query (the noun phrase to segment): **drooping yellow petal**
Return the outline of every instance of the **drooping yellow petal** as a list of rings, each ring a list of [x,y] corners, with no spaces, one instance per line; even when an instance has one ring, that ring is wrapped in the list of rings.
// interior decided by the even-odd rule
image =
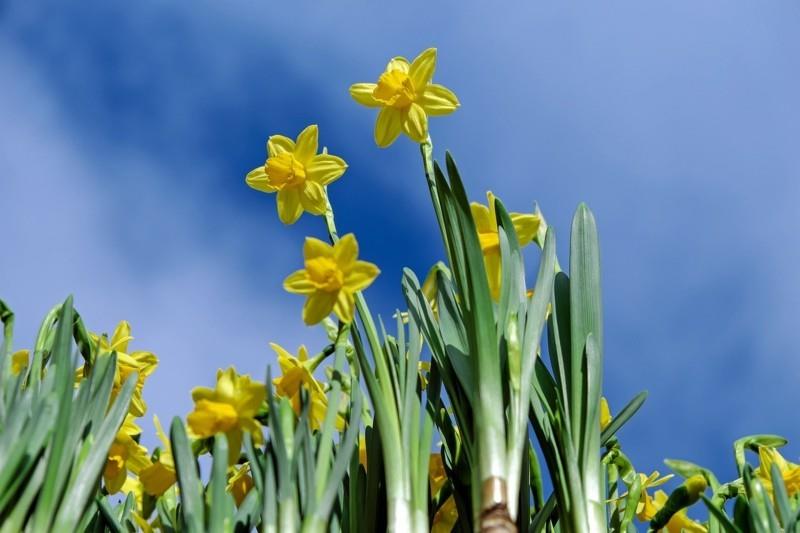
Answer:
[[[427,114],[431,116],[441,116],[450,114],[460,106],[460,102],[456,96],[450,89],[438,84],[428,84],[423,91],[419,102]]]
[[[259,167],[254,169],[246,175],[246,181],[247,185],[254,189],[264,192],[271,193],[277,190],[270,182],[269,176],[267,174],[264,166]]]
[[[540,216],[533,214],[529,214],[511,213],[510,216],[512,223],[517,234],[518,241],[520,245],[525,245],[531,242],[537,234],[541,220]]]
[[[346,290],[341,290],[338,294],[333,310],[342,322],[348,323],[352,323],[354,318],[355,301],[353,293]]]
[[[331,245],[319,239],[312,237],[306,237],[304,244],[303,251],[304,259],[307,261],[319,257],[333,257],[334,249]]]
[[[393,107],[388,106],[382,108],[378,115],[375,127],[374,138],[378,146],[383,147],[387,147],[393,143],[403,130],[403,125],[405,118],[403,111]]]
[[[307,179],[318,183],[322,185],[328,185],[340,177],[347,169],[347,165],[342,158],[328,154],[320,154],[313,157],[310,162],[306,165],[306,175]]]
[[[375,264],[364,261],[356,261],[347,274],[344,281],[344,286],[349,290],[354,292],[363,290],[371,284],[379,274],[381,272]]]
[[[407,110],[403,124],[403,129],[410,138],[416,142],[422,143],[427,139],[428,129],[427,117],[422,107],[416,103],[412,103]]]
[[[436,54],[437,52],[435,48],[428,48],[417,56],[411,64],[408,72],[416,89],[420,91],[430,83],[434,73],[436,65]]]
[[[333,310],[337,296],[336,292],[317,291],[311,294],[309,294],[304,306],[302,315],[304,323],[308,325],[313,325],[318,323],[328,316]]]
[[[284,188],[277,192],[277,208],[280,220],[285,224],[292,224],[297,221],[303,212],[303,208],[301,204],[300,193],[297,189],[288,189]]]
[[[306,164],[311,161],[312,157],[316,155],[318,148],[318,125],[310,125],[303,130],[298,136],[294,147],[293,156],[302,164]]]
[[[321,184],[316,182],[307,180],[304,184],[304,188],[300,195],[301,206],[305,210],[316,215],[321,215],[325,213],[327,203],[325,190]]]
[[[353,266],[358,256],[358,244],[353,234],[349,233],[341,238],[334,246],[334,253],[333,257],[338,265],[342,270],[346,270]]]
[[[267,144],[268,157],[273,157],[285,152],[293,152],[295,148],[295,142],[291,139],[282,135],[273,135],[269,137]]]
[[[374,83],[357,83],[350,86],[350,96],[359,104],[369,107],[378,107],[382,104],[373,97],[373,93],[378,84]]]
[[[283,287],[288,293],[303,294],[310,294],[315,290],[315,286],[308,277],[305,269],[296,271],[288,276],[284,281]]]

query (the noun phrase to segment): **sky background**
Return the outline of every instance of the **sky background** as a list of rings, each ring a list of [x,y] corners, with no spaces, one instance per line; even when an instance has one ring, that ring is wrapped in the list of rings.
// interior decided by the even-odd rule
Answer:
[[[454,2],[388,4],[356,2],[275,5],[250,1],[174,3],[145,0],[141,2],[0,2],[0,295],[17,313],[16,347],[30,347],[46,310],[71,294],[91,330],[110,332],[121,318],[132,322],[135,348],[156,352],[161,362],[144,391],[150,410],[164,420],[191,411],[190,388],[213,383],[216,369],[231,364],[260,378],[275,359],[267,342],[276,341],[292,351],[302,342],[319,349],[324,337],[301,323],[302,298],[282,292],[282,278],[302,265],[301,246],[305,235],[324,236],[323,220],[308,215],[289,228],[278,222],[274,197],[247,188],[243,176],[265,160],[265,139],[273,133],[294,136],[309,123],[320,124],[320,143],[350,163],[346,175],[330,189],[340,231],[358,234],[362,257],[378,264],[383,272],[366,296],[386,316],[403,303],[399,282],[403,265],[423,275],[443,255],[416,147],[405,137],[383,151],[372,140],[375,111],[357,106],[347,94],[350,83],[376,80],[390,56],[415,54],[432,45],[440,50],[435,81],[454,89],[463,105],[454,115],[430,121],[437,158],[452,150],[473,198],[482,202],[489,188],[513,211],[530,211],[537,200],[558,235],[561,264],[567,264],[569,224],[577,202],[586,201],[595,213],[600,231],[605,315],[605,391],[615,412],[642,388],[651,391],[643,410],[621,433],[624,448],[640,471],[664,470],[663,457],[683,458],[711,467],[723,478],[733,478],[732,440],[750,433],[778,433],[791,439],[786,456],[799,459],[800,358],[798,353],[800,140],[800,8],[795,2],[604,2],[602,6],[537,3],[470,6]]]

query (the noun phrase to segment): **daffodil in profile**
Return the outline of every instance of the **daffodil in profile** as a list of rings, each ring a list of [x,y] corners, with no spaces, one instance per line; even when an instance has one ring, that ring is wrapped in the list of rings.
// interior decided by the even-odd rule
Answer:
[[[104,485],[109,494],[120,492],[128,477],[128,472],[138,474],[149,462],[146,448],[138,443],[135,437],[141,434],[141,428],[136,425],[132,416],[128,414],[117,433],[109,451],[103,474]]]
[[[235,463],[241,449],[242,438],[245,431],[251,434],[255,443],[260,443],[263,438],[261,427],[255,416],[266,396],[266,391],[263,384],[252,380],[249,375],[240,375],[231,367],[225,370],[218,370],[216,387],[213,389],[205,387],[197,387],[192,390],[192,397],[195,403],[194,411],[187,416],[188,427],[194,436],[202,438],[211,437],[218,433],[225,433],[229,446],[229,464]]]
[[[501,281],[501,259],[499,233],[495,210],[495,197],[491,192],[487,192],[488,206],[475,202],[471,202],[471,212],[475,222],[488,279],[492,298],[498,300],[500,295]],[[525,246],[531,243],[537,233],[541,219],[539,215],[533,214],[509,213],[520,246]]]
[[[297,221],[304,211],[320,216],[325,213],[327,203],[325,187],[340,177],[348,167],[342,158],[324,152],[318,155],[318,125],[310,125],[301,132],[295,141],[280,134],[269,137],[267,144],[267,159],[264,165],[257,167],[246,175],[246,183],[251,187],[262,192],[276,193],[278,216],[284,224],[291,224]]]
[[[656,503],[650,495],[648,490],[662,485],[675,476],[671,474],[662,477],[658,471],[654,471],[648,476],[643,473],[636,473],[640,481],[641,491],[639,501],[636,508],[636,514],[638,519],[645,522],[652,520],[662,505],[656,505]]]
[[[364,289],[370,285],[379,273],[377,266],[366,261],[358,260],[358,244],[353,234],[347,234],[332,246],[318,239],[310,237],[306,238],[304,245],[304,268],[289,275],[284,282],[284,289],[291,293],[302,294],[307,296],[303,311],[303,321],[309,325],[317,324],[333,311],[342,322],[350,323],[354,320],[355,293]]]
[[[144,351],[129,352],[129,342],[134,339],[131,335],[131,325],[126,321],[119,321],[110,340],[105,336],[91,334],[91,338],[96,344],[100,353],[107,353],[115,352],[117,356],[117,366],[111,393],[111,403],[115,400],[128,376],[135,372],[137,373],[137,379],[130,405],[129,412],[136,417],[142,417],[146,411],[146,405],[142,396],[143,389],[146,379],[151,375],[158,365],[158,359],[153,353]],[[89,367],[85,365],[76,370],[76,383],[86,377]]]
[[[374,137],[377,144],[383,148],[392,144],[402,132],[416,142],[420,143],[425,142],[428,137],[428,117],[451,114],[459,105],[458,98],[450,89],[432,82],[435,69],[437,52],[435,48],[430,48],[424,51],[411,62],[403,57],[394,57],[388,64],[376,83],[358,83],[350,86],[350,94],[356,102],[366,106],[380,108],[375,127]]]
[[[159,451],[157,459],[152,461],[139,472],[139,477],[144,491],[153,496],[160,496],[176,482],[176,472],[170,443],[157,416],[153,416],[153,420],[156,428],[157,435],[163,446]]]
[[[313,375],[314,371],[325,357],[324,353],[314,358],[309,359],[306,347],[301,345],[298,350],[298,357],[294,356],[278,344],[272,342],[270,345],[278,356],[278,362],[282,372],[282,376],[273,380],[277,395],[289,399],[296,414],[300,414],[302,409],[301,396],[301,388],[307,391],[310,404],[308,413],[310,428],[320,430],[328,408],[328,400],[323,386]],[[338,430],[344,429],[344,418],[338,414],[335,420],[335,425]]]
[[[756,476],[760,479],[766,490],[771,494],[773,490],[773,486],[771,470],[773,464],[776,465],[784,483],[789,497],[793,497],[795,494],[800,493],[800,465],[794,464],[786,460],[776,449],[771,447],[761,446],[759,449],[759,458],[760,462],[759,466],[755,471]]]

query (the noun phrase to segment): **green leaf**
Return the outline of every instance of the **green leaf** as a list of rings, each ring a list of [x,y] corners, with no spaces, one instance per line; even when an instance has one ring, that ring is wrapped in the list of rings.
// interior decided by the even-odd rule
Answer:
[[[180,500],[182,508],[182,514],[187,531],[191,533],[200,533],[205,530],[204,519],[204,507],[202,493],[202,485],[199,479],[196,460],[192,453],[186,431],[182,421],[179,417],[173,417],[170,429],[170,439],[180,492]]]
[[[716,507],[708,497],[704,495],[700,495],[702,500],[708,509],[711,515],[719,521],[727,533],[744,533],[739,527],[735,525],[722,509]]]
[[[754,452],[758,453],[758,448],[761,446],[777,448],[786,445],[788,440],[778,435],[764,434],[759,434],[742,437],[734,442],[734,450],[737,467],[740,476],[743,475],[743,468],[746,463],[745,454],[745,450],[748,449]]]
[[[210,510],[208,527],[210,531],[221,532],[230,531],[232,527],[232,506],[229,501],[230,496],[225,492],[227,482],[226,475],[228,464],[228,445],[226,436],[222,433],[218,433],[214,438],[213,457],[211,477],[209,486],[210,492]]]
[[[602,431],[601,438],[602,445],[605,446],[626,422],[638,411],[645,401],[648,395],[648,391],[642,391],[635,396],[617,415],[613,417],[606,428]]]

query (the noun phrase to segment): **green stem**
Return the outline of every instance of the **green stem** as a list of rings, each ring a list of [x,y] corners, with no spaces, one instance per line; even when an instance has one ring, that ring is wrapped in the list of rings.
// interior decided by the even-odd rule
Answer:
[[[448,247],[448,243],[441,206],[438,195],[434,172],[433,157],[433,147],[431,139],[429,135],[420,146],[422,156],[426,179],[432,202],[443,241],[446,250]]]

